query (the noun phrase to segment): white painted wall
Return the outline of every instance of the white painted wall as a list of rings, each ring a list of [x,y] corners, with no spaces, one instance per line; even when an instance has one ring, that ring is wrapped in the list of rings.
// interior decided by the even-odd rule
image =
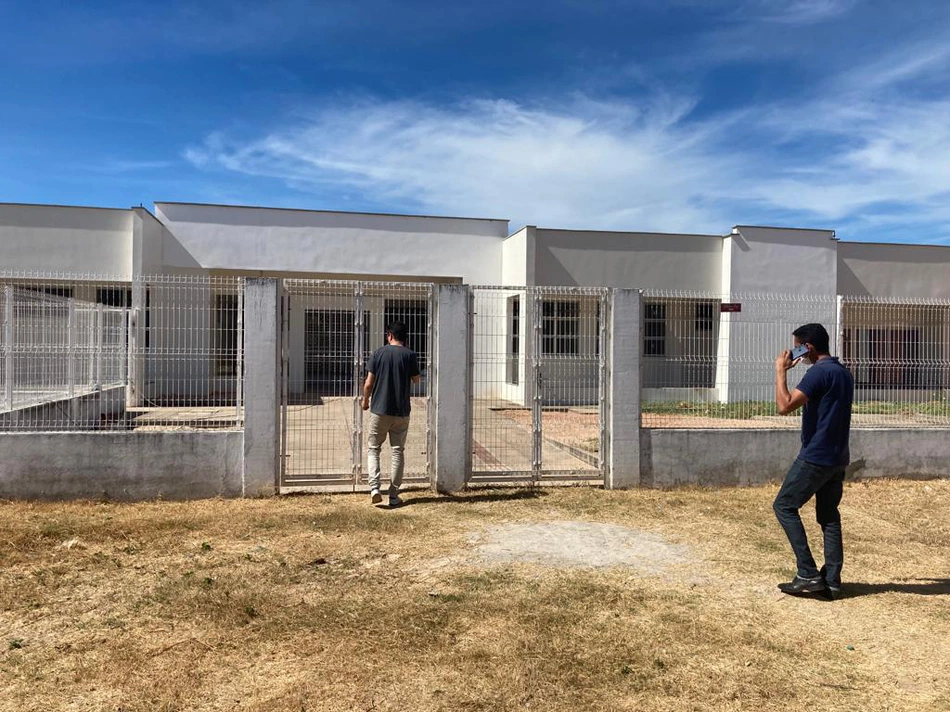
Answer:
[[[168,228],[182,249],[175,256],[165,252],[165,265],[176,268],[186,261],[205,269],[350,275],[366,278],[421,278],[460,279],[469,283],[497,284],[501,278],[503,241],[508,235],[508,221],[254,208],[166,203],[156,203],[156,215]]]
[[[607,287],[650,289],[720,291],[722,236],[558,230],[538,228],[536,234],[535,284],[542,285]]]
[[[120,279],[130,279],[132,272],[132,210],[41,205],[0,204],[0,271],[65,272],[114,276]]]
[[[832,230],[819,230],[737,226],[723,245],[721,273],[725,281],[722,286],[723,301],[741,302],[741,313],[721,314],[717,377],[716,382],[720,401],[771,400],[774,396],[774,360],[779,351],[792,345],[791,331],[808,321],[822,323],[833,336],[836,328],[837,244]],[[769,294],[802,295],[802,299],[744,299],[742,294]],[[789,379],[790,388],[794,386],[794,373]]]
[[[502,284],[512,286],[530,286],[535,284],[535,266],[536,228],[532,226],[526,226],[507,238],[503,243],[503,253]]]
[[[187,252],[172,233],[154,215],[144,208],[134,208],[133,237],[133,258],[134,270],[137,275],[155,275],[169,273],[200,273],[205,271]]]
[[[867,295],[878,297],[922,298],[950,299],[950,246],[894,244],[854,243],[840,242],[838,246],[838,264],[837,281],[838,293],[846,296]]]
[[[731,283],[722,285],[722,292],[735,294],[745,292],[821,295],[835,295],[837,285],[837,243],[832,230],[814,230],[739,226],[734,229],[730,240],[724,244],[723,259],[729,261],[729,267],[721,269],[724,277],[727,272]]]

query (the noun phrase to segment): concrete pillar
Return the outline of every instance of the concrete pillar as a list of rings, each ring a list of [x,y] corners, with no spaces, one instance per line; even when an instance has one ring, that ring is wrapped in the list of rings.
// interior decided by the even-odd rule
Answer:
[[[131,287],[131,303],[128,321],[128,342],[127,346],[128,374],[128,383],[126,389],[126,407],[138,407],[144,405],[145,401],[146,365],[145,347],[147,296],[147,286],[143,279],[134,276]]]
[[[611,294],[609,350],[608,355],[608,419],[609,447],[605,488],[610,489],[625,489],[638,486],[640,482],[641,353],[641,330],[642,294],[639,290],[627,289],[613,289]]]
[[[470,291],[467,285],[438,285],[436,298],[435,353],[435,370],[434,387],[435,427],[432,487],[439,492],[450,493],[463,489],[471,466],[470,425],[471,414],[470,343]]]
[[[242,496],[272,495],[277,491],[279,472],[280,351],[281,289],[278,280],[271,278],[248,278],[246,282],[243,323],[245,327],[244,384],[244,463],[242,485]]]
[[[720,403],[730,403],[731,377],[730,368],[732,355],[730,348],[732,341],[732,329],[733,313],[719,312],[719,325],[717,343],[717,351],[715,385],[717,390],[717,398]],[[722,302],[729,301],[732,297],[724,296]]]

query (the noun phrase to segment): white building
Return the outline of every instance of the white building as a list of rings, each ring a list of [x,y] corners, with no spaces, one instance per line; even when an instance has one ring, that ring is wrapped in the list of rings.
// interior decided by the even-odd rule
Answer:
[[[373,282],[460,283],[504,288],[475,304],[475,311],[494,315],[505,328],[475,335],[485,349],[497,349],[508,356],[496,395],[524,403],[532,397],[525,378],[525,359],[572,357],[571,379],[578,380],[578,360],[595,372],[599,350],[600,301],[594,288],[583,296],[559,299],[554,290],[529,312],[530,287],[635,288],[645,290],[643,322],[643,376],[647,397],[674,397],[683,388],[721,402],[770,397],[761,387],[769,382],[775,335],[762,336],[764,324],[820,321],[837,329],[838,349],[845,357],[920,362],[923,348],[932,359],[945,361],[950,353],[950,315],[946,307],[928,308],[927,300],[950,300],[950,246],[840,242],[832,230],[736,226],[727,234],[675,234],[565,230],[526,226],[511,233],[507,220],[375,214],[157,202],[155,208],[109,209],[44,205],[0,204],[0,273],[6,277],[63,276],[59,293],[88,301],[141,309],[154,325],[161,317],[161,289],[137,295],[132,285],[144,275],[264,276]],[[309,363],[324,352],[320,333],[353,332],[359,320],[349,303],[291,312],[290,360],[294,383],[307,384]],[[193,324],[181,338],[226,341],[239,309],[232,295],[209,288],[191,297],[206,304],[209,324]],[[430,307],[424,300],[389,298],[379,290],[367,293],[367,312],[379,315],[364,323],[366,347],[374,346],[386,314],[424,325]],[[946,373],[929,375],[924,367],[898,372],[872,367],[856,374],[867,388],[948,387]],[[895,301],[887,324],[864,320],[857,305],[841,296]],[[215,391],[215,377],[232,375],[234,363],[208,364],[207,391]],[[322,376],[348,368],[345,352],[337,362],[322,357]],[[801,300],[757,302],[750,294],[799,295]],[[114,288],[84,284],[81,274],[115,280]],[[596,399],[596,384],[587,389],[574,383],[573,398]],[[723,304],[739,304],[741,317],[724,309]],[[531,319],[535,319],[539,339],[530,338]]]

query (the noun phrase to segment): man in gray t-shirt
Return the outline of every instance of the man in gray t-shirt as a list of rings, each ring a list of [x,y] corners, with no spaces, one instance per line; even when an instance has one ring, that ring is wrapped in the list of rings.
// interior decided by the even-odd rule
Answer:
[[[363,389],[362,408],[370,411],[367,424],[368,440],[368,476],[371,493],[371,501],[375,504],[382,501],[380,490],[380,451],[382,443],[389,437],[391,452],[391,481],[389,489],[389,507],[396,507],[402,503],[398,495],[404,471],[404,453],[410,418],[410,385],[419,382],[421,377],[416,353],[405,346],[407,335],[407,326],[402,322],[396,321],[387,325],[386,337],[387,345],[380,347],[371,356]]]

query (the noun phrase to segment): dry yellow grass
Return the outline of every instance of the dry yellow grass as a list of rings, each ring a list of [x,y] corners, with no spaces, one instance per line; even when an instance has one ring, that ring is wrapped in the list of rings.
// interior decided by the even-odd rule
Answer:
[[[769,507],[776,488],[614,492],[586,489],[476,491],[450,501],[425,492],[407,493],[408,506],[394,512],[371,507],[364,496],[321,496],[245,501],[38,504],[4,503],[0,508],[0,704],[3,710],[671,710],[950,710],[950,481],[848,483],[843,501],[847,576],[853,596],[832,603],[781,596],[774,584],[792,574],[790,551]],[[626,568],[551,568],[527,563],[489,564],[475,558],[469,536],[503,522],[563,521],[609,522],[656,534],[688,551],[687,561],[653,574]]]

